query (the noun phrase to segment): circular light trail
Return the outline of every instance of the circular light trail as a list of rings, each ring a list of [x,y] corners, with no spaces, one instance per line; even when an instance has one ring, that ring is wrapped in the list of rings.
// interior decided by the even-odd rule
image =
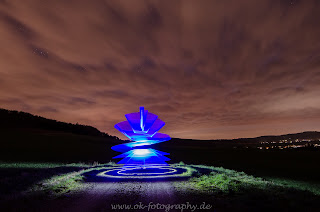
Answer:
[[[118,171],[116,172],[118,177],[119,176],[123,175],[124,176],[142,176],[146,177],[152,175],[150,176],[165,175],[170,175],[177,172],[177,170],[173,168],[165,167],[151,167],[143,168],[140,167],[136,168],[122,168]],[[100,176],[110,176],[110,172],[112,177],[116,176],[112,173],[116,170],[106,170],[108,171],[101,172],[97,175]]]
[[[190,168],[186,167],[161,166],[158,165],[151,165],[147,166],[131,166],[125,167],[127,166],[119,167],[120,166],[112,167],[108,167],[86,173],[85,175],[88,181],[106,181],[114,179],[124,179],[129,180],[144,179],[148,180],[157,179],[164,178],[162,179],[177,178],[187,178],[191,176],[194,170]]]

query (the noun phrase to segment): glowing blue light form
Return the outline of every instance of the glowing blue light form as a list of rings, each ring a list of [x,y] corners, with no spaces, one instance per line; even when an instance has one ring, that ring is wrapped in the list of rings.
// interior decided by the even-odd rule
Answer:
[[[158,132],[166,123],[159,119],[157,115],[148,112],[148,110],[144,110],[144,107],[140,107],[140,112],[133,113],[127,114],[125,116],[127,120],[119,123],[114,126],[118,130],[131,140],[132,142],[116,145],[111,148],[115,151],[123,153],[113,158],[124,158],[118,162],[118,164],[133,165],[140,165],[153,164],[168,165],[165,161],[171,160],[165,156],[170,154],[165,152],[146,147],[154,144],[170,140],[170,136]]]

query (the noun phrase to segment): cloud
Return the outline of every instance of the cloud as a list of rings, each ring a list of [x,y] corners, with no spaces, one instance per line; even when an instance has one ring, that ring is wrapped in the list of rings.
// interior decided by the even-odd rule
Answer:
[[[320,29],[318,25],[320,5],[317,1],[258,1],[253,0],[237,1],[176,1],[172,2],[154,1],[106,1],[102,0],[84,1],[59,1],[45,2],[37,0],[23,2],[17,1],[1,1],[0,6],[0,103],[2,108],[21,110],[63,121],[87,124],[114,135],[121,136],[112,126],[125,119],[124,114],[136,111],[142,105],[165,121],[166,125],[163,131],[174,137],[205,139],[247,137],[311,130],[320,130],[313,125],[320,120],[319,106],[320,86],[319,62],[320,54]]]

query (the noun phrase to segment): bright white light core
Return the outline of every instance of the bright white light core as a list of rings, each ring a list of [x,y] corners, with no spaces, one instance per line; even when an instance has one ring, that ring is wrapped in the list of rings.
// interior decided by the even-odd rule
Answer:
[[[135,149],[134,152],[135,155],[146,155],[150,153],[150,150],[146,149]]]

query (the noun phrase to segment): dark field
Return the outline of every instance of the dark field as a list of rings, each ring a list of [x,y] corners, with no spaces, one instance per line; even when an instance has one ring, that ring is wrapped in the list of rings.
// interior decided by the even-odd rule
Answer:
[[[171,163],[177,163],[182,161],[188,164],[197,164],[210,165],[232,169],[263,177],[277,177],[308,181],[320,181],[320,164],[317,162],[320,161],[320,151],[317,149],[305,149],[273,150],[245,149],[228,147],[218,147],[209,141],[196,141],[171,139],[170,141],[158,144],[156,148],[163,151],[170,153]],[[62,162],[88,162],[92,163],[96,161],[102,163],[111,161],[113,156],[117,156],[117,152],[111,150],[111,146],[118,144],[123,141],[116,140],[109,138],[81,135],[56,131],[34,130],[25,129],[23,130],[12,130],[4,129],[0,131],[2,138],[1,143],[0,160],[5,161]]]
[[[1,129],[0,132],[2,136],[1,143],[1,160],[8,161],[35,161],[42,162],[46,161],[53,162],[77,162],[81,161],[94,162],[94,161],[109,162],[113,156],[117,155],[117,153],[111,150],[111,146],[118,144],[120,142],[113,139],[95,136],[82,135],[58,131],[26,129]]]
[[[200,141],[187,144],[182,141],[167,141],[169,142],[159,144],[159,150],[166,151],[171,153],[170,157],[174,162],[183,161],[189,164],[203,164],[223,167],[240,171],[259,176],[280,177],[289,178],[298,180],[315,181],[320,182],[320,164],[317,162],[320,161],[320,151],[318,150],[299,149],[279,150],[240,149],[226,148],[220,148],[212,147],[208,141]]]

